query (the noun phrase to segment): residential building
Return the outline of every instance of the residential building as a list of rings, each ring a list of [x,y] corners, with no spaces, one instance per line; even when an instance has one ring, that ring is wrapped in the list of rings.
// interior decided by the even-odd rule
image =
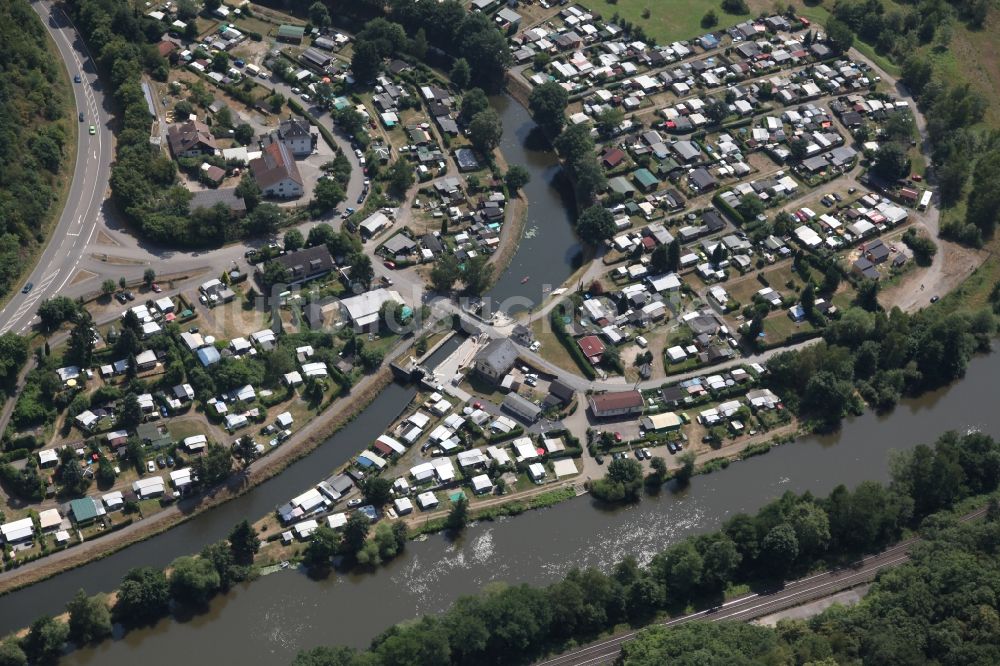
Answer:
[[[642,413],[644,403],[641,393],[637,390],[614,392],[590,395],[588,401],[591,411],[596,418],[603,418],[617,416],[626,416]]]
[[[171,151],[175,158],[186,157],[195,157],[203,155],[214,155],[218,148],[216,140],[205,123],[197,120],[191,120],[178,125],[172,125],[168,130],[168,142]]]
[[[475,371],[488,380],[497,384],[512,368],[518,357],[518,352],[513,342],[507,338],[493,340],[476,354],[473,365]]]
[[[275,142],[263,147],[262,156],[250,162],[250,171],[265,197],[296,198],[302,196],[304,192],[304,183],[292,154],[288,147],[282,142]]]

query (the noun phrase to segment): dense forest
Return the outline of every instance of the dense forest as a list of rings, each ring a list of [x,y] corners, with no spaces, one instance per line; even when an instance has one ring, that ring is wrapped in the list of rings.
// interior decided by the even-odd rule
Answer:
[[[52,214],[67,143],[72,136],[65,117],[67,103],[60,62],[47,51],[45,27],[25,0],[8,0],[0,4],[0,165],[0,259],[0,296],[7,293],[18,283],[28,257],[45,239],[46,223]]]
[[[836,655],[879,663],[928,663],[941,658],[948,646],[965,643],[963,655],[983,654],[981,660],[960,658],[949,663],[998,663],[989,650],[996,650],[997,594],[1000,584],[996,562],[978,562],[972,551],[981,547],[992,556],[1000,542],[1000,525],[993,521],[954,532],[954,519],[940,514],[965,498],[993,493],[1000,482],[1000,445],[987,435],[946,433],[932,446],[921,445],[893,459],[891,483],[864,482],[852,490],[840,485],[825,498],[787,493],[755,514],[736,514],[718,532],[689,537],[654,556],[647,568],[628,557],[607,573],[592,569],[571,571],[564,579],[543,588],[493,585],[487,593],[459,599],[448,612],[390,628],[375,638],[369,650],[362,653],[346,648],[320,648],[300,653],[294,666],[417,666],[530,663],[547,653],[592,640],[620,625],[644,626],[661,616],[719,604],[728,590],[744,586],[759,589],[821,569],[838,566],[898,541],[907,529],[919,528],[933,540],[919,551],[917,563],[886,575],[867,606],[838,618],[837,611],[828,612],[829,635],[816,638],[815,656],[798,660],[796,651],[813,643],[782,645],[796,636],[737,626],[727,630],[686,627],[676,640],[654,630],[635,649],[635,664],[689,663],[750,664],[774,650],[777,658],[766,663],[808,663]],[[700,632],[718,644],[718,656],[698,638]],[[970,550],[941,556],[942,549]],[[934,573],[923,572],[921,566],[939,566]],[[806,634],[811,630],[802,624],[797,633]],[[909,655],[895,662],[894,655]]]

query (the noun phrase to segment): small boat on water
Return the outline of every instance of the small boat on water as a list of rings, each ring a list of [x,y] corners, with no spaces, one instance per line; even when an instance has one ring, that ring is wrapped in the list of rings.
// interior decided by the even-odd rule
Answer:
[[[289,567],[290,565],[289,561],[281,561],[279,565],[281,569],[285,569]]]
[[[530,278],[529,276],[524,276],[521,280],[521,284],[524,284],[528,282]]]

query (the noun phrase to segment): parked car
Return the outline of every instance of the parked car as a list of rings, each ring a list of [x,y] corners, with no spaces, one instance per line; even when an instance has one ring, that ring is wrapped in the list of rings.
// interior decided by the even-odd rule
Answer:
[[[148,461],[147,462],[147,469],[149,473],[153,473],[156,471],[156,467],[154,461],[150,460]]]
[[[166,466],[166,461],[163,455],[157,456],[156,461],[157,466],[162,469]]]
[[[596,460],[597,464],[602,465],[604,464],[604,457],[600,455],[596,455],[595,458],[595,462]]]
[[[124,293],[118,291],[115,295],[116,300],[118,300],[120,304],[125,304],[128,300]]]
[[[176,462],[174,458],[170,455],[169,454],[166,458],[167,466],[171,468],[175,466]]]
[[[350,500],[349,500],[347,504],[348,507],[355,507],[361,505],[363,501],[361,498],[354,498]]]
[[[394,262],[389,260],[387,260],[383,262],[383,263],[386,268],[394,270],[396,266]]]
[[[156,282],[152,283],[151,288],[154,293],[161,293],[162,289]]]
[[[930,300],[931,303],[935,303],[939,300],[939,296],[937,295],[933,296],[932,296]]]
[[[135,296],[133,292],[131,291],[127,291],[125,292],[125,296],[129,301],[133,301],[135,300]]]
[[[672,454],[676,454],[678,450],[677,445],[677,444],[673,442],[669,442],[667,445],[668,451]]]
[[[646,459],[649,460],[652,458],[652,454],[649,448],[643,448],[642,451]]]

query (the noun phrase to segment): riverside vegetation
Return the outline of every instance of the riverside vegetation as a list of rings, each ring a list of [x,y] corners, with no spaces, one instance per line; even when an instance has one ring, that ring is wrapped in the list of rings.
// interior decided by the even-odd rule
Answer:
[[[944,434],[933,446],[921,445],[894,458],[891,483],[863,482],[854,491],[840,485],[824,498],[788,492],[753,515],[739,514],[729,519],[718,532],[688,538],[657,554],[645,568],[627,557],[608,574],[592,569],[571,571],[565,579],[544,588],[494,585],[480,595],[460,598],[447,613],[392,627],[375,638],[369,651],[360,653],[348,648],[320,648],[300,653],[294,666],[377,666],[528,663],[548,653],[594,639],[621,625],[641,626],[665,615],[685,613],[692,607],[711,607],[721,602],[731,592],[760,586],[767,587],[796,576],[849,563],[862,554],[878,551],[902,538],[911,529],[927,530],[933,541],[926,549],[935,550],[933,539],[948,532],[952,520],[942,514],[964,500],[994,493],[1000,483],[1000,445],[984,433]],[[863,658],[870,654],[893,654],[890,647],[913,638],[905,653],[915,655],[924,649],[928,658],[948,645],[937,629],[970,641],[976,649],[995,650],[995,644],[976,644],[977,637],[987,637],[988,617],[996,617],[998,607],[993,594],[968,601],[978,585],[952,587],[940,614],[928,604],[908,605],[906,589],[911,583],[917,599],[927,587],[919,582],[924,574],[902,569],[891,574],[891,605],[869,604],[875,618],[912,615],[914,622],[874,623],[841,622],[827,648]],[[986,526],[963,528],[970,536],[955,544],[956,548],[977,546],[977,530],[989,547],[983,554],[994,553],[1000,528],[994,510]],[[996,588],[996,564],[957,554],[948,561],[990,577],[986,588]],[[665,631],[657,630],[643,642],[651,647],[687,644],[683,638],[657,638]],[[737,650],[740,629],[733,629],[732,638],[718,642]],[[863,635],[881,636],[882,640],[864,644]],[[934,588],[949,584],[939,577]],[[802,663],[790,658],[774,663]],[[718,631],[686,628],[683,632]],[[937,570],[942,577],[952,566]],[[664,663],[637,659],[634,663]],[[753,643],[738,649],[753,650]]]

